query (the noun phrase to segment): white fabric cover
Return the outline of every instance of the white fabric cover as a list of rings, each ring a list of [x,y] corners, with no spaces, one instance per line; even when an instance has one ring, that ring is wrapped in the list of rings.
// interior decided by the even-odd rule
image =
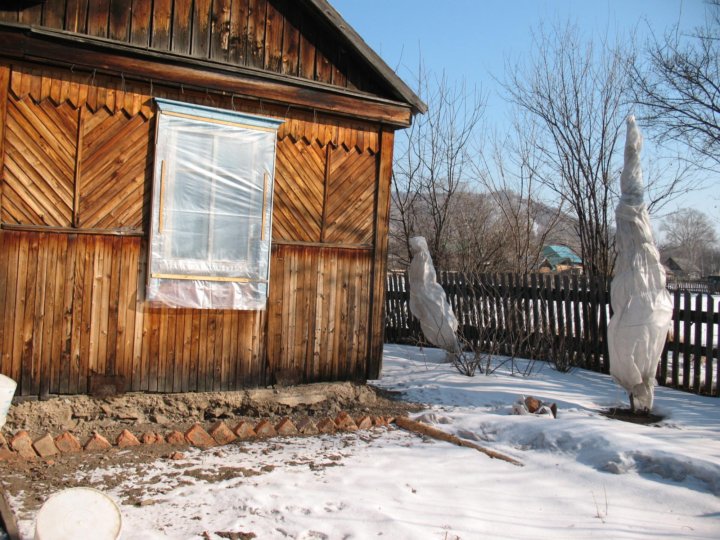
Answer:
[[[455,352],[459,350],[459,345],[456,335],[458,322],[447,299],[442,286],[437,283],[436,274],[426,241],[424,237],[414,237],[409,240],[410,247],[413,257],[408,270],[410,293],[409,307],[411,312],[419,321],[424,335],[429,342],[450,352]]]
[[[617,257],[614,276],[611,286],[611,302],[614,313],[608,325],[608,335],[610,372],[615,381],[628,391],[632,398],[636,410],[648,411],[652,410],[656,370],[669,328],[672,315],[672,305],[670,296],[666,289],[666,276],[653,240],[648,212],[643,200],[643,182],[640,155],[642,139],[634,117],[627,118],[627,132],[624,168],[621,177],[621,197],[616,210],[616,241]]]

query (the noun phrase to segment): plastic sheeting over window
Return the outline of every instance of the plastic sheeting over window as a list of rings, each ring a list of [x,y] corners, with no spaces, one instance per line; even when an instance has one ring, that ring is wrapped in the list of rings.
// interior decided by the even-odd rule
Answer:
[[[173,307],[216,309],[265,309],[268,290],[273,182],[277,130],[280,121],[235,113],[228,111],[157,99],[158,107],[147,300]]]

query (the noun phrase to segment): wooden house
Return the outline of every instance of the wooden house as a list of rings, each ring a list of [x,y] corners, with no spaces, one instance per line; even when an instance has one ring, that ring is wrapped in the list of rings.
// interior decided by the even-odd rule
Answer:
[[[664,265],[669,276],[675,279],[692,280],[697,280],[701,278],[701,271],[690,259],[677,256],[670,256],[665,260]]]
[[[407,126],[426,106],[376,55],[325,0],[19,0],[0,4],[0,372],[18,381],[18,395],[86,394],[94,377],[113,380],[124,391],[152,392],[223,391],[287,381],[361,380],[377,377],[381,368],[388,219],[394,132]]]
[[[542,252],[542,259],[538,267],[540,273],[582,273],[582,260],[570,247],[563,245],[548,245],[543,247]]]

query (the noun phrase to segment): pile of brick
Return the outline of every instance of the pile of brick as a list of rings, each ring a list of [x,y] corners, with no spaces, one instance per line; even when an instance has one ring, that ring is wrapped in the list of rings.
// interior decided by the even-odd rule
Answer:
[[[330,434],[340,431],[354,431],[386,426],[394,420],[393,418],[364,416],[353,418],[345,412],[341,412],[336,418],[324,417],[316,421],[307,416],[296,423],[286,417],[274,424],[266,418],[254,423],[242,420],[232,429],[222,421],[217,421],[207,430],[198,422],[184,432],[172,431],[164,435],[157,432],[145,432],[139,437],[125,429],[116,437],[114,443],[96,431],[83,443],[71,433],[66,431],[55,437],[48,433],[34,440],[27,431],[21,430],[8,440],[0,432],[0,461],[19,459],[49,458],[63,454],[106,450],[114,446],[120,448],[129,448],[141,445],[166,444],[177,446],[193,446],[203,449],[226,444],[239,440],[263,439],[279,436],[288,436]]]

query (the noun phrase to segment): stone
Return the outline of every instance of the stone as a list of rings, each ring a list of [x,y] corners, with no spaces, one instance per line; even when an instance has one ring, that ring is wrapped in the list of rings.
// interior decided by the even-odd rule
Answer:
[[[171,421],[165,416],[161,414],[155,414],[150,417],[153,422],[160,425],[167,425],[171,423]]]
[[[221,445],[229,444],[230,443],[237,439],[237,437],[223,421],[217,421],[210,427],[209,433],[216,442]]]
[[[123,448],[140,445],[141,444],[137,437],[127,429],[124,429],[118,436],[116,440],[116,446]]]
[[[168,444],[175,445],[186,445],[187,441],[183,433],[177,431],[173,431],[167,435],[166,439]]]
[[[81,452],[82,448],[80,442],[75,436],[67,431],[56,437],[54,441],[56,446],[62,454]]]
[[[299,434],[297,428],[290,418],[285,417],[276,424],[275,429],[278,435],[285,436],[291,436]]]
[[[245,421],[240,421],[233,431],[238,438],[238,439],[243,440],[251,439],[257,437],[257,435],[254,429],[253,425]]]
[[[20,430],[10,441],[10,447],[22,457],[26,459],[38,457],[33,447],[33,442],[29,435],[25,430]]]
[[[317,428],[320,433],[324,433],[329,434],[335,433],[337,430],[337,426],[331,418],[325,417],[316,423]]]
[[[273,425],[269,421],[265,420],[261,420],[255,427],[254,430],[258,437],[264,438],[273,437],[277,435],[277,433]]]
[[[185,432],[185,437],[188,442],[194,446],[204,449],[216,446],[215,440],[207,433],[201,425],[196,423]]]
[[[314,435],[319,433],[318,429],[313,420],[308,417],[306,417],[298,421],[297,425],[297,429],[300,434],[305,435]]]
[[[103,436],[96,432],[93,433],[93,434],[84,445],[84,450],[89,451],[97,451],[109,449],[112,446],[108,440]]]
[[[7,441],[4,436],[0,432],[0,450],[9,450],[9,446]]]
[[[373,425],[376,427],[384,427],[388,426],[388,422],[386,418],[382,416],[375,416],[377,417],[373,417]]]
[[[358,418],[354,421],[356,425],[359,430],[365,430],[369,429],[373,426],[373,422],[370,416],[365,415]]]
[[[529,413],[534,414],[539,410],[542,405],[541,401],[531,396],[527,396],[524,401],[526,407]]]
[[[168,456],[169,459],[174,460],[180,460],[185,458],[185,455],[182,453],[177,451],[172,453]]]
[[[60,453],[55,444],[53,438],[49,433],[38,439],[33,443],[33,447],[35,451],[40,457],[45,458],[55,455]]]
[[[345,431],[357,431],[358,427],[355,422],[350,415],[343,411],[338,414],[335,420],[338,429]]]
[[[3,461],[12,461],[18,459],[19,459],[19,455],[15,452],[12,451],[8,449],[0,449],[0,462]]]

